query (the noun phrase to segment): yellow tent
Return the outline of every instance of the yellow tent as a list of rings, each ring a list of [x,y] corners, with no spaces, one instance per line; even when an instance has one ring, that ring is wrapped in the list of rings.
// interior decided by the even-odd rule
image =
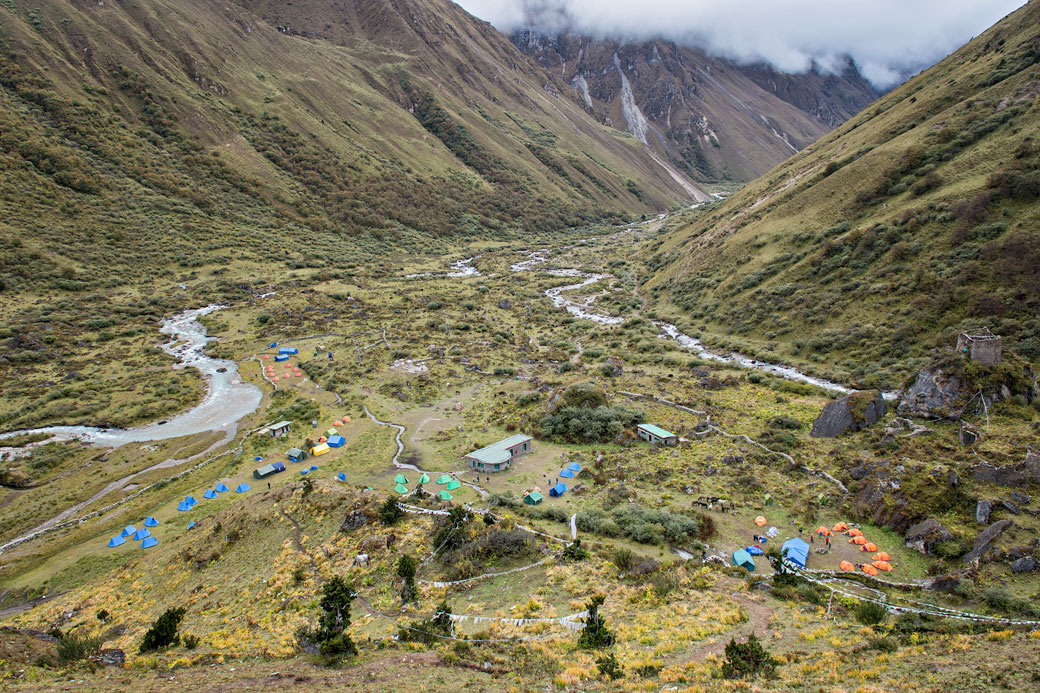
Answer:
[[[330,447],[325,443],[321,443],[311,448],[310,453],[313,456],[319,456],[326,453],[330,451]]]

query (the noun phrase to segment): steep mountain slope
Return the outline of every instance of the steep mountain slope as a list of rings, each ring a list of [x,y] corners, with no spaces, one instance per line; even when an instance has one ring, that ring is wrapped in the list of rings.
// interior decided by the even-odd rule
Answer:
[[[829,75],[815,71],[802,75],[786,75],[764,65],[742,66],[707,55],[701,50],[662,40],[629,43],[565,33],[550,35],[528,30],[515,33],[511,38],[518,47],[581,94],[587,110],[603,122],[636,134],[695,178],[704,181],[747,181],[761,174],[859,111],[878,95],[850,63],[842,75]]]
[[[932,346],[949,344],[952,331],[986,323],[1030,358],[1040,358],[1040,236],[1037,232],[1040,190],[1037,96],[1040,92],[1040,7],[1031,2],[933,68],[915,77],[843,126],[720,204],[696,212],[648,251],[653,275],[647,279],[660,311],[684,315],[691,329],[700,327],[718,342],[755,351],[768,358],[838,363],[833,375],[869,385],[891,384],[921,365]]]

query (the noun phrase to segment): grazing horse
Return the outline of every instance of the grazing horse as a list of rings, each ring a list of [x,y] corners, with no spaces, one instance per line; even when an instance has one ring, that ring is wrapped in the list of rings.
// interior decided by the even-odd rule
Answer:
[[[366,552],[355,556],[352,564],[354,567],[367,566],[369,565],[369,556]]]

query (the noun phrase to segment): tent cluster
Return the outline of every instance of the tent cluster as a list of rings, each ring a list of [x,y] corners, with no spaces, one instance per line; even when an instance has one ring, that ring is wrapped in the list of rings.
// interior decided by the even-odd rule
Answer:
[[[878,546],[866,538],[861,530],[855,527],[850,527],[846,522],[839,522],[829,530],[825,527],[817,528],[816,533],[822,536],[833,536],[832,532],[841,533],[849,537],[849,543],[859,547],[860,551],[873,554],[871,562],[860,563],[859,569],[869,575],[876,576],[881,571],[889,572],[893,571],[892,558],[887,552],[880,551]],[[839,567],[842,571],[853,572],[857,570],[857,566],[848,561],[840,561]]]
[[[158,540],[151,534],[150,527],[158,526],[159,522],[153,516],[147,516],[143,523],[143,527],[139,529],[131,524],[127,525],[119,534],[111,538],[108,543],[108,547],[112,548],[120,546],[126,543],[128,539],[134,541],[141,541],[140,548],[150,548],[158,545]]]
[[[570,462],[559,474],[560,477],[569,478],[574,478],[578,472],[582,472],[582,468],[578,462]]]

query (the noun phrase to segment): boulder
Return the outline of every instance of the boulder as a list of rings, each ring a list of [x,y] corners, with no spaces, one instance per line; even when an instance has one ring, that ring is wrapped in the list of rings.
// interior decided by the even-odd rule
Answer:
[[[1012,572],[1018,574],[1028,572],[1035,572],[1040,569],[1040,562],[1032,556],[1024,556],[1011,564],[1011,568]]]
[[[1031,500],[1030,496],[1024,493],[1017,491],[1011,491],[1009,495],[1010,500],[1020,505],[1028,505]]]
[[[992,502],[988,500],[981,500],[977,502],[976,511],[976,520],[978,524],[985,525],[989,523],[989,520],[992,509]]]
[[[89,657],[90,662],[96,665],[107,666],[113,666],[121,668],[125,668],[125,654],[123,650],[115,648],[104,648]]]
[[[942,418],[960,415],[956,410],[962,387],[962,383],[959,377],[945,372],[940,368],[926,368],[920,372],[912,385],[907,390],[898,404],[897,411],[901,414],[916,416],[927,419]]]
[[[962,557],[962,561],[966,564],[977,564],[981,558],[988,550],[994,541],[1002,535],[1013,523],[1009,520],[1002,520],[992,524],[980,533],[976,539],[971,550]]]
[[[822,437],[833,438],[847,431],[858,431],[878,422],[887,413],[887,406],[879,390],[871,390],[853,393],[827,404],[814,422],[811,431],[812,437]]]
[[[1011,487],[1025,487],[1030,481],[1040,483],[1040,453],[1030,450],[1023,461],[1016,465],[1010,465],[999,467],[985,463],[975,464],[970,470],[975,480]]]
[[[909,528],[905,535],[906,546],[914,549],[924,554],[931,554],[939,543],[954,540],[954,535],[937,521],[933,519],[927,519]]]
[[[366,513],[361,509],[356,509],[347,514],[341,526],[339,531],[344,532],[350,532],[355,530],[368,523],[369,519]]]
[[[854,506],[856,516],[876,526],[886,527],[900,533],[905,532],[910,525],[914,515],[905,494],[900,490],[898,482],[882,479],[875,476],[864,481],[855,498]]]
[[[951,488],[957,489],[959,486],[959,477],[956,471],[952,470],[948,473],[947,478],[948,482]]]
[[[1017,505],[1008,500],[1002,500],[1002,506],[1007,510],[1013,514],[1016,515],[1020,514],[1021,510]]]

